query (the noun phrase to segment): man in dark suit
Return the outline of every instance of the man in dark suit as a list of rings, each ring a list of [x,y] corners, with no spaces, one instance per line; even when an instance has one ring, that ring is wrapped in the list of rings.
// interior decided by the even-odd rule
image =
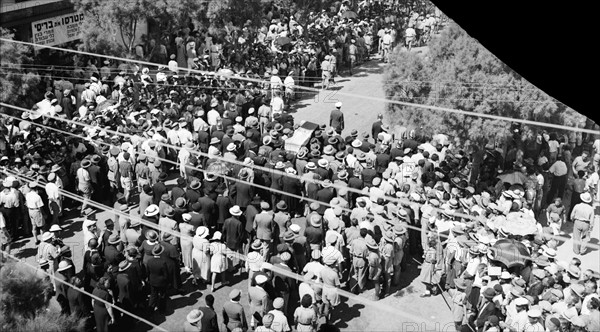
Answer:
[[[134,285],[132,285],[129,275],[127,271],[131,266],[131,262],[124,260],[119,263],[119,268],[118,272],[116,276],[116,280],[118,291],[118,298],[119,306],[123,309],[128,311],[132,311],[134,307],[133,304],[135,300],[132,295],[135,294]],[[120,326],[122,329],[131,328],[133,320],[129,315],[123,315]]]
[[[197,309],[203,312],[203,315],[201,321],[201,332],[218,332],[219,330],[217,316],[216,312],[214,309],[214,297],[211,293],[205,296],[205,306],[201,306]]]
[[[320,205],[317,211],[320,215],[323,215],[328,206],[327,204],[335,197],[335,192],[334,188],[331,187],[332,184],[330,180],[325,180],[322,184],[323,188],[317,191],[316,195],[316,199],[321,202],[326,203],[324,204],[320,204]]]
[[[218,195],[215,202],[217,211],[217,216],[216,230],[221,231],[224,221],[230,217],[229,210],[232,206],[231,201],[229,196],[224,196],[224,188],[218,187],[216,191]]]
[[[254,217],[253,223],[253,227],[256,233],[256,237],[260,240],[267,243],[271,243],[273,237],[274,227],[274,215],[270,208],[269,203],[265,202],[260,203],[261,212]]]
[[[171,199],[174,203],[179,197],[184,197],[185,195],[185,179],[180,177],[181,178],[177,178],[177,184],[172,188],[171,189]]]
[[[114,267],[118,266],[119,262],[123,260],[123,256],[120,250],[116,247],[121,243],[119,234],[115,232],[115,233],[111,234],[108,240],[108,242],[104,250],[104,254],[105,262],[106,266],[114,266]]]
[[[185,191],[185,196],[184,196],[188,202],[197,202],[200,197],[202,196],[199,191],[199,190],[201,186],[200,182],[196,180],[193,180]]]
[[[527,294],[536,298],[542,294],[544,290],[544,286],[541,281],[545,278],[545,271],[540,269],[534,269],[532,272],[533,277],[534,281],[529,285],[529,290],[528,288]]]
[[[205,215],[201,213],[202,207],[201,208],[201,203],[197,202],[192,204],[191,205],[191,210],[189,213],[190,217],[189,222],[192,225],[196,228],[200,226],[206,226],[209,224]],[[182,220],[183,218],[184,214],[183,216],[182,214]]]
[[[166,294],[169,278],[169,271],[166,259],[163,255],[164,249],[163,245],[157,244],[152,251],[152,257],[147,261],[146,265],[148,276],[148,282],[151,290],[151,294],[149,300],[149,307],[153,310],[157,310],[160,312],[164,312],[166,304]]]
[[[380,112],[380,114],[378,114],[377,121],[374,122],[372,126],[372,137],[376,140],[378,136],[379,133],[382,132],[382,127],[383,123],[382,122],[383,116]]]
[[[490,316],[495,314],[496,312],[495,304],[492,302],[494,297],[496,296],[496,291],[492,288],[487,288],[483,293],[483,297],[480,302],[477,308],[473,308],[476,313],[473,324],[474,324],[478,332],[482,332],[485,324]]]
[[[217,206],[215,202],[212,198],[207,195],[199,197],[198,202],[200,205],[200,209],[199,213],[203,214],[207,223],[207,227],[212,227],[216,226],[216,222],[218,218],[218,211]]]
[[[331,111],[330,118],[330,126],[334,128],[337,131],[342,132],[344,128],[344,116],[341,110],[342,104],[341,102],[337,102],[335,106],[336,107],[335,109]]]
[[[197,140],[198,146],[201,152],[206,153],[208,152],[208,148],[210,144],[210,140],[211,138],[209,133],[208,132],[208,125],[204,125],[198,132],[198,136]]]
[[[248,183],[242,182],[237,182],[232,186],[230,196],[233,200],[233,204],[240,206],[241,210],[245,210],[252,200],[254,196],[254,187]],[[248,173],[245,169],[240,172],[240,180],[247,181],[248,177]]]
[[[162,255],[165,259],[167,263],[169,269],[170,283],[173,288],[179,293],[183,293],[183,290],[181,288],[182,284],[180,272],[180,255],[177,249],[171,242],[174,236],[170,233],[163,233],[162,237],[162,241],[158,243],[163,246],[164,250]]]
[[[153,193],[153,204],[159,205],[158,204],[160,203],[162,195],[168,192],[167,188],[164,182],[165,181],[166,181],[168,177],[167,173],[163,172],[158,176],[158,182],[152,187]]]
[[[229,211],[232,216],[224,221],[222,235],[225,242],[227,248],[235,252],[241,252],[242,246],[245,240],[245,235],[244,226],[239,217],[243,214],[239,206],[235,205]],[[234,258],[233,263],[233,269],[235,269],[239,263],[239,259]]]

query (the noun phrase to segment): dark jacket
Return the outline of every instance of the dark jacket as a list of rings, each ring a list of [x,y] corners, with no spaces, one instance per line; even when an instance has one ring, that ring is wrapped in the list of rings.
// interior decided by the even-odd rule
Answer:
[[[156,257],[152,256],[147,262],[146,265],[148,276],[148,281],[149,285],[156,287],[167,287],[169,278],[168,267],[167,263],[166,258],[162,257]]]
[[[229,249],[236,250],[240,249],[245,238],[245,234],[244,227],[242,223],[239,219],[235,217],[230,218],[226,219],[223,225],[222,235],[226,245]]]

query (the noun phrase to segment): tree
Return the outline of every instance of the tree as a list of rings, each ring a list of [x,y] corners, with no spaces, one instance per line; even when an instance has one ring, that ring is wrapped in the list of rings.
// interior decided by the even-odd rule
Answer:
[[[39,276],[30,268],[18,263],[7,263],[0,266],[0,330],[7,331],[24,332],[28,331],[55,332],[65,331],[74,332],[83,332],[85,320],[72,316],[61,315],[51,310],[47,310],[50,303],[50,294],[53,288],[50,281]]]
[[[538,89],[508,67],[482,46],[455,23],[450,23],[442,32],[440,36],[434,39],[425,55],[399,50],[392,54],[392,60],[386,71],[385,78],[386,94],[388,98],[400,101],[437,106],[493,115],[580,127],[584,127],[586,118]],[[426,110],[419,108],[390,104],[388,108],[391,117],[398,125],[417,128],[427,135],[441,133],[481,142],[506,135],[509,124],[500,120],[493,120],[447,112]],[[540,130],[546,128],[538,127],[533,129]]]
[[[24,65],[32,63],[32,59],[30,55],[33,53],[30,47],[25,45],[8,42],[0,42],[0,87],[0,101],[6,103],[28,108],[32,106],[43,97],[42,92],[38,90],[38,85],[41,81],[39,75],[24,69]],[[14,35],[8,30],[0,27],[0,36],[5,39],[13,40]],[[7,109],[0,106],[0,113],[14,113],[12,109]]]
[[[206,10],[207,1],[187,0],[160,0],[156,1],[148,0],[109,1],[91,0],[73,0],[78,11],[84,13],[86,19],[82,29],[82,41],[81,48],[88,51],[104,54],[123,56],[127,55],[131,56],[134,52],[136,37],[139,33],[139,29],[142,22],[151,20],[157,25],[157,29],[160,33],[168,35],[179,29],[181,25],[187,24],[191,19],[196,18],[202,10]]]

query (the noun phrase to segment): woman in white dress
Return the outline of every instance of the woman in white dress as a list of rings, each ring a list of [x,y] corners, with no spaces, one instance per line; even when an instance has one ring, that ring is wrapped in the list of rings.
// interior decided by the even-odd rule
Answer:
[[[212,273],[211,286],[211,291],[214,292],[215,288],[215,282],[218,275],[228,270],[229,262],[227,257],[228,249],[221,239],[223,233],[216,231],[211,239],[210,248],[211,257],[210,264],[210,269]],[[223,275],[221,281],[222,286],[228,285],[228,281],[226,279],[226,275]]]
[[[186,272],[191,273],[193,265],[192,253],[193,249],[193,239],[191,240],[184,236],[189,236],[190,238],[194,236],[194,226],[188,223],[188,219],[183,219],[183,222],[179,224],[180,231],[182,235],[180,242],[182,255],[182,259]]]
[[[192,272],[194,278],[192,283],[197,286],[199,282],[207,282],[209,278],[211,265],[210,248],[210,243],[206,238],[209,232],[208,227],[201,226],[196,229],[196,234],[193,238],[192,263],[193,263]]]

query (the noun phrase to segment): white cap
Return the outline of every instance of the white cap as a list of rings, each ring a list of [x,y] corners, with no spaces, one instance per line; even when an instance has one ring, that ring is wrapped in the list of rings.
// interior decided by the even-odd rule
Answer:
[[[336,108],[341,108],[342,107],[342,103],[341,102],[337,102],[335,105]]]

